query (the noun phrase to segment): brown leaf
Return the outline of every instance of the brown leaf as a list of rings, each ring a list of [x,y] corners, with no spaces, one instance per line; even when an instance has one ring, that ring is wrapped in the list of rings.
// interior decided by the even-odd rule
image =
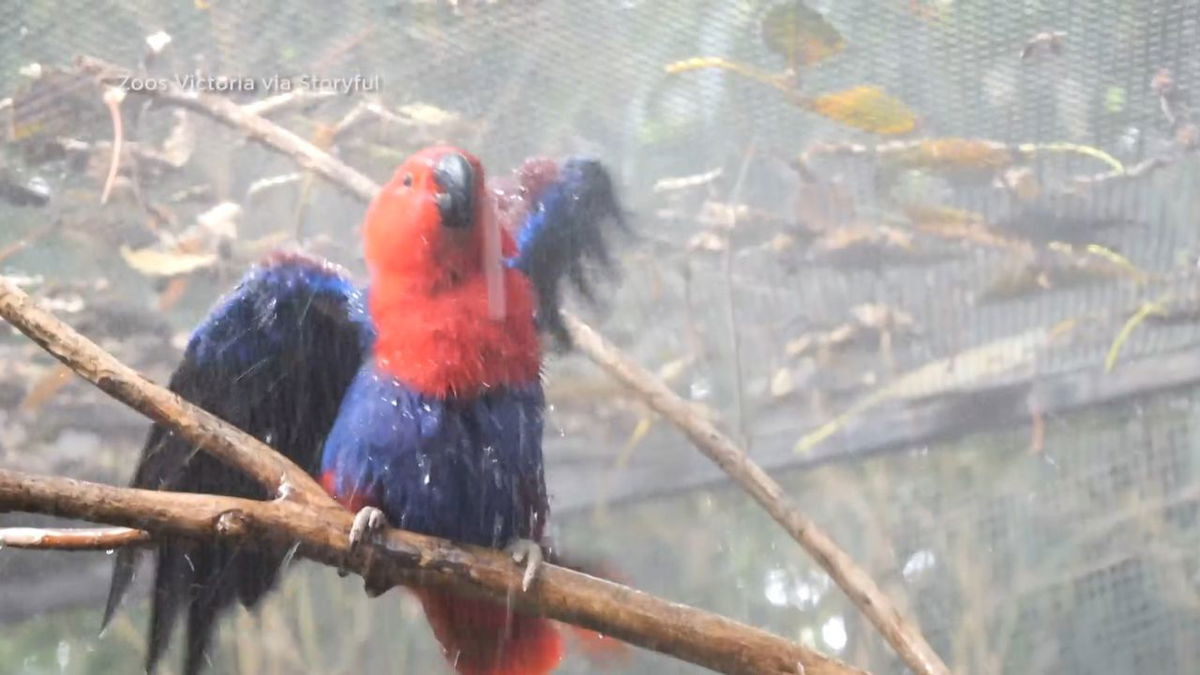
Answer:
[[[808,107],[815,112],[830,119],[851,127],[883,135],[902,134],[912,131],[916,126],[916,115],[900,100],[888,95],[876,86],[863,85],[842,91],[821,95],[808,102]]]
[[[35,412],[62,390],[72,379],[73,370],[62,364],[56,364],[44,372],[33,384],[19,405],[20,409],[29,412]]]
[[[214,265],[217,261],[217,255],[212,253],[187,253],[171,252],[148,248],[134,250],[122,245],[119,251],[122,257],[130,267],[147,276],[173,276],[188,273]]]
[[[844,39],[833,25],[827,21],[823,15],[797,0],[789,0],[775,5],[764,14],[761,24],[762,39],[769,50],[785,58],[790,67],[807,66],[841,52],[845,45]]]

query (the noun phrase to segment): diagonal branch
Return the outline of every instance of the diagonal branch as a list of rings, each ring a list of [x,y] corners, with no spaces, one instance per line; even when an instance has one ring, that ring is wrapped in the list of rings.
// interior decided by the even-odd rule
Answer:
[[[336,504],[307,473],[257,439],[147,379],[44,310],[10,280],[0,276],[0,316],[56,358],[103,391],[155,421],[169,426],[179,435],[229,464],[241,468],[272,493],[280,492],[286,484],[296,498],[321,505]]]
[[[615,379],[634,391],[649,406],[676,426],[708,457],[748,493],[818,562],[875,626],[915,673],[949,675],[949,670],[924,639],[920,631],[901,613],[867,573],[787,497],[781,486],[748,456],[746,452],[652,374],[634,362],[585,323],[573,316],[564,317],[574,343]]]
[[[566,316],[581,350],[684,432],[703,453],[718,464],[809,552],[869,619],[912,670],[920,675],[949,675],[949,671],[914,624],[904,616],[867,574],[835,542],[786,498],[781,487],[750,459],[743,450],[715,427],[699,419],[685,402],[578,318]],[[188,108],[237,129],[269,147],[293,158],[299,165],[311,169],[335,185],[369,202],[380,187],[361,173],[280,126],[220,96],[197,92],[187,92],[169,83],[165,88],[132,92],[171,104]],[[131,71],[85,55],[76,60],[77,68],[110,84],[130,75]]]
[[[20,510],[143,528],[153,534],[211,541],[214,537],[233,539],[250,546],[271,545],[279,548],[299,544],[299,553],[328,565],[343,565],[364,576],[396,584],[412,581],[416,569],[423,583],[443,586],[455,592],[512,601],[517,611],[537,613],[581,626],[721,672],[752,675],[794,673],[813,675],[855,675],[863,672],[797,644],[719,616],[668,601],[626,587],[548,564],[543,567],[528,593],[509,593],[520,586],[523,572],[505,553],[487,548],[458,546],[440,539],[398,530],[387,530],[368,551],[365,546],[351,554],[347,541],[354,516],[341,508],[317,508],[282,499],[264,502],[228,497],[114,487],[80,481],[0,470],[0,510]]]

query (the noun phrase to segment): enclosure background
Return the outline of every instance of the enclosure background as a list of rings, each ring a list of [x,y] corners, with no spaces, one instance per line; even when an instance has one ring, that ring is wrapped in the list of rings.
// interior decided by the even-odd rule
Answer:
[[[0,2],[0,89],[38,129],[4,144],[0,170],[5,186],[45,186],[51,197],[44,206],[0,202],[0,250],[54,222],[54,232],[0,258],[0,272],[18,277],[81,331],[163,382],[187,332],[265,246],[296,241],[361,273],[356,228],[364,208],[321,180],[297,179],[250,195],[254,180],[297,172],[294,163],[197,114],[186,115],[196,141],[184,163],[138,176],[145,199],[170,211],[157,225],[128,190],[99,205],[112,128],[98,90],[85,80],[37,90],[28,66],[68,69],[80,53],[136,68],[157,30],[173,39],[150,67],[166,77],[193,71],[256,78],[299,75],[380,77],[379,93],[350,93],[272,116],[312,140],[363,101],[376,100],[402,120],[372,119],[331,146],[340,157],[379,182],[412,149],[441,139],[474,149],[497,175],[532,154],[592,153],[614,168],[636,232],[618,242],[621,277],[601,285],[602,304],[577,309],[681,394],[706,406],[790,492],[908,610],[955,673],[1188,673],[1200,669],[1200,561],[1197,325],[1188,318],[1200,245],[1199,163],[1166,121],[1151,79],[1167,67],[1181,91],[1200,87],[1200,2],[917,0],[811,2],[844,38],[844,50],[802,71],[799,90],[810,95],[872,84],[905,102],[918,116],[917,129],[899,139],[958,137],[1012,143],[1073,143],[1103,150],[1130,168],[1153,156],[1170,160],[1155,171],[1067,193],[1072,178],[1106,171],[1095,157],[1041,152],[1024,161],[1044,190],[1028,202],[1016,198],[992,176],[965,182],[919,168],[896,175],[870,154],[814,160],[806,183],[792,162],[816,143],[874,145],[894,139],[847,127],[797,106],[777,89],[717,69],[667,75],[667,63],[713,55],[778,72],[787,64],[763,43],[760,22],[776,2],[727,0],[497,0],[493,2],[42,2]],[[554,357],[546,376],[551,412],[546,448],[557,538],[569,549],[618,559],[632,585],[804,641],[875,673],[904,672],[885,644],[803,552],[677,433],[577,355]],[[357,581],[301,562],[257,618],[238,612],[224,624],[214,672],[435,672],[440,658],[416,607],[398,592],[367,602]],[[143,655],[144,593],[104,636],[96,636],[109,563],[105,555],[5,552],[0,553],[0,671],[30,673],[134,672]],[[7,333],[0,338],[0,465],[124,484],[147,423],[78,381],[42,398],[54,365],[30,344]],[[1044,228],[1069,219],[1077,244],[1101,243],[1146,273],[1138,278],[1096,276],[1021,293],[995,291],[1015,261],[1011,252],[924,236],[897,206],[900,201],[958,207],[1045,247]],[[189,278],[180,301],[159,312],[167,282],[131,269],[118,251],[156,246],[222,200],[242,206],[231,254]],[[898,257],[870,250],[865,264],[816,251],[811,242],[834,229],[885,225],[914,237]],[[138,142],[159,147],[181,121],[176,112],[131,94],[122,106]],[[840,432],[802,453],[794,448],[803,435],[888,383],[902,383]],[[1170,296],[1180,320],[1143,323],[1130,334],[1111,373],[1103,365],[1122,324],[1144,301]],[[85,162],[38,156],[37,144],[64,135],[93,145]],[[850,309],[875,303],[912,319],[880,334]],[[796,341],[857,324],[859,340],[825,354]],[[621,672],[672,673],[698,669],[640,651]],[[1020,58],[1023,45],[1041,31],[1065,31],[1063,52]],[[655,189],[661,180],[719,170],[720,176],[691,188]],[[594,664],[572,657],[563,673],[599,672]],[[0,525],[44,521],[3,513]]]

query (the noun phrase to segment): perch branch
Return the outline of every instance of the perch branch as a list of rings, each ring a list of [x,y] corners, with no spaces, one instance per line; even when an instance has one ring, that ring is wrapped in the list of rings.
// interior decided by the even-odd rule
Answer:
[[[684,403],[662,384],[640,369],[581,320],[567,316],[583,352],[617,378],[646,397],[650,404],[687,434],[692,441],[756,499],[814,557],[866,615],[911,668],[921,675],[946,675],[949,671],[912,623],[904,618],[867,574],[824,533],[787,500],[778,484],[752,463],[736,445],[711,425],[699,424]],[[196,92],[185,92],[170,86],[158,90],[136,92],[195,111],[238,129],[274,149],[293,158],[302,167],[313,169],[322,177],[368,202],[380,187],[369,178],[287,130],[219,96]],[[80,69],[106,81],[116,80],[130,71],[90,57],[81,57],[76,61]],[[675,414],[663,414],[663,409],[673,409]]]
[[[567,315],[565,319],[574,344],[611,375],[631,389],[653,409],[683,431],[696,446],[759,503],[827,572],[875,626],[914,672],[929,675],[949,675],[949,670],[919,631],[891,602],[866,571],[861,568],[823,531],[788,499],[782,488],[733,441],[695,411],[692,405],[680,398],[656,377],[635,363],[595,331],[577,318]]]
[[[23,510],[141,528],[153,534],[199,537],[244,537],[251,546],[260,539],[284,546],[300,541],[305,555],[328,564],[343,564],[352,515],[329,500],[298,502],[289,499],[261,502],[223,497],[116,488],[60,478],[43,478],[0,470],[0,510]],[[781,638],[711,614],[661,600],[624,587],[555,568],[540,574],[532,596],[515,594],[517,607],[587,627],[628,642],[718,670],[736,673],[847,673],[860,672]],[[251,473],[264,484],[277,485],[281,474],[300,488],[308,476],[265,445],[145,379],[40,308],[8,280],[0,276],[0,315],[68,366],[121,401],[175,429],[191,441]],[[392,530],[382,548],[398,558],[380,568],[386,581],[412,581],[412,568],[436,573],[419,577],[423,583],[441,584],[457,592],[482,593],[505,600],[523,573],[505,554],[485,549],[458,548],[440,540]],[[349,567],[359,572],[375,574],[361,554]]]
[[[210,413],[190,403],[131,369],[49,313],[36,306],[35,302],[9,279],[0,275],[0,316],[78,374],[105,392],[155,421],[168,425],[184,438],[230,464],[240,467],[271,492],[279,492],[283,485],[290,485],[296,498],[327,505],[335,503],[308,474],[252,436],[222,421]]]
[[[0,510],[18,510],[144,528],[153,534],[209,541],[216,537],[238,540],[251,547],[266,543],[283,548],[298,543],[302,555],[331,566],[343,565],[359,574],[396,584],[411,582],[413,569],[421,572],[421,581],[461,593],[504,601],[521,582],[523,570],[504,552],[479,547],[457,546],[440,539],[392,529],[381,534],[372,550],[349,551],[348,536],[354,516],[341,508],[314,508],[282,499],[264,502],[228,497],[114,487],[80,481],[0,470]],[[627,587],[547,564],[528,592],[511,594],[516,609],[566,621],[721,672],[753,674],[790,673],[845,675],[863,672],[766,632],[703,611],[666,601]]]
[[[7,547],[22,549],[81,551],[112,550],[124,547],[147,544],[152,540],[151,535],[145,531],[123,527],[80,528],[74,529],[52,529],[17,527],[0,528],[0,549]]]

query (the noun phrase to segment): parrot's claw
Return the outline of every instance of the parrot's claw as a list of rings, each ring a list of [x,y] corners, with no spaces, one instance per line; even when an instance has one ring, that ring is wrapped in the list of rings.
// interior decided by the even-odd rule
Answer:
[[[522,592],[528,591],[536,577],[544,561],[544,556],[541,546],[536,542],[526,539],[516,539],[505,550],[510,554],[515,562],[526,564],[522,578]]]
[[[355,515],[348,539],[348,555],[353,555],[366,539],[383,529],[386,525],[386,517],[380,509],[368,505],[359,510]],[[349,571],[343,566],[338,569],[339,576],[346,577]]]

